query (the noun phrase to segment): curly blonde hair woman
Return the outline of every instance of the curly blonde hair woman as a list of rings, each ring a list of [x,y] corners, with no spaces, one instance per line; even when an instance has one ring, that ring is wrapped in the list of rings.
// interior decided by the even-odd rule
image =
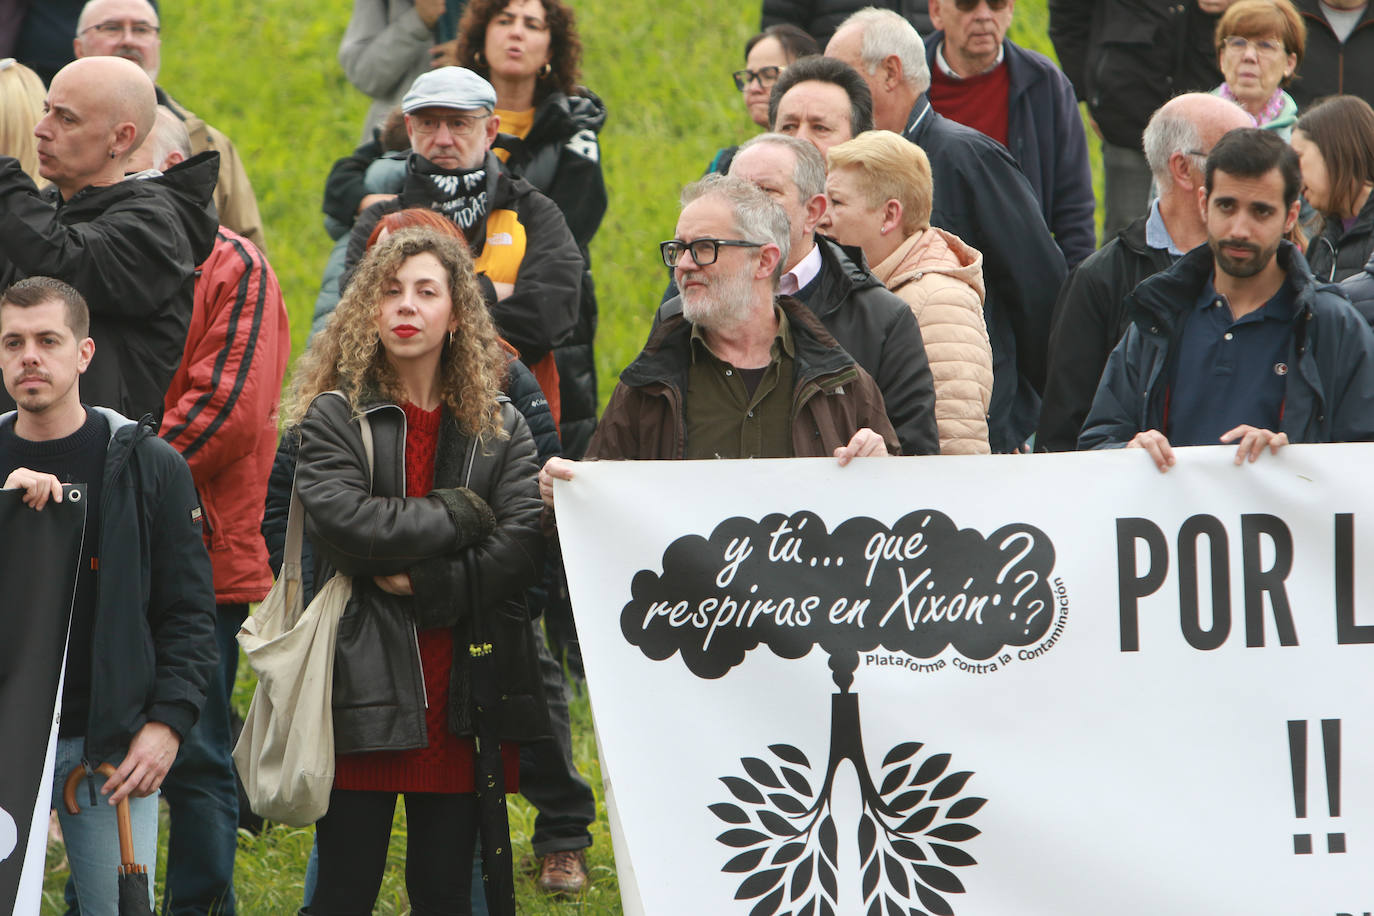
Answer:
[[[447,291],[452,304],[447,337],[437,359],[439,398],[466,432],[485,436],[501,434],[496,402],[505,376],[507,359],[478,286],[471,256],[461,240],[428,229],[407,229],[391,235],[373,247],[362,262],[327,326],[313,342],[297,366],[293,416],[298,421],[316,394],[335,389],[344,390],[356,410],[362,398],[374,393],[399,404],[407,394],[378,323],[384,298],[403,264],[416,256],[429,254],[437,260],[447,276]]]
[[[350,601],[338,624],[331,701],[337,767],[327,813],[316,825],[319,871],[309,916],[370,912],[381,884],[397,797],[404,795],[408,818],[407,891],[415,912],[469,913],[474,842],[481,836],[487,906],[495,916],[515,916],[505,791],[518,791],[518,744],[548,736],[548,722],[525,593],[542,575],[544,551],[534,442],[525,420],[500,393],[507,359],[479,291],[470,256],[462,240],[418,227],[390,234],[367,253],[330,321],[302,360],[293,411],[302,418],[295,484],[315,554],[317,582],[335,571],[352,577]],[[365,416],[373,445],[369,452],[361,421]]]

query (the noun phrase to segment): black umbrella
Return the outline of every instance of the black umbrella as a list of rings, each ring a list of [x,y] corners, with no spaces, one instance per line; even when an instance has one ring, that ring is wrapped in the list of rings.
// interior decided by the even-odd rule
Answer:
[[[121,863],[118,869],[118,916],[154,916],[149,904],[148,879],[145,866],[135,864],[129,804],[126,797],[117,804],[116,811]],[[79,814],[80,808],[76,800],[76,789],[83,778],[97,771],[108,778],[117,771],[110,763],[102,763],[92,771],[85,765],[72,770],[64,785],[63,798],[66,809],[71,815]]]

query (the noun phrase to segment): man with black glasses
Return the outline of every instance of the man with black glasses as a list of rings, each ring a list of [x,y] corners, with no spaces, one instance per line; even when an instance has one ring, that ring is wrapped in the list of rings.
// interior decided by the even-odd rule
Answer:
[[[659,246],[665,264],[673,269],[682,304],[681,312],[664,318],[641,353],[623,373],[588,448],[586,459],[685,459],[834,456],[843,466],[854,458],[898,453],[898,443],[875,382],[835,341],[805,306],[790,296],[775,296],[790,244],[790,225],[781,205],[752,183],[733,176],[710,175],[684,189],[675,237]],[[554,457],[540,473],[541,496],[552,506],[552,478],[572,479],[576,463]]]

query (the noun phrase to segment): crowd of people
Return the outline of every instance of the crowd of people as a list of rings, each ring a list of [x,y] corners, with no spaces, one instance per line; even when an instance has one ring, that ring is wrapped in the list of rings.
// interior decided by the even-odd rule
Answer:
[[[1364,0],[1050,0],[1049,32],[1062,66],[1008,39],[1015,0],[769,1],[731,79],[760,135],[721,150],[682,193],[677,227],[659,249],[671,278],[647,339],[598,414],[597,301],[589,250],[610,202],[598,145],[608,106],[580,81],[583,46],[567,0],[355,0],[338,63],[371,104],[357,149],[342,151],[324,186],[325,225],[335,244],[322,278],[311,335],[282,402],[290,345],[287,316],[245,162],[228,139],[156,83],[165,37],[149,0],[1,6],[0,136],[0,478],[37,511],[76,481],[91,486],[63,693],[54,791],[72,771],[108,761],[116,769],[77,817],[56,806],[71,865],[69,912],[114,914],[118,850],[107,803],[129,801],[138,863],[156,867],[158,793],[170,807],[164,913],[233,913],[236,831],[242,818],[231,755],[238,629],[280,565],[293,492],[305,512],[307,596],[334,575],[352,576],[352,597],[336,632],[332,725],[338,759],[327,813],[316,824],[302,914],[370,913],[382,881],[398,794],[408,819],[406,887],[416,913],[515,913],[506,793],[521,791],[537,810],[532,843],[541,890],[575,894],[585,886],[595,796],[573,763],[568,681],[581,667],[558,540],[552,481],[576,479],[579,460],[919,456],[1139,447],[1165,472],[1181,446],[1232,444],[1239,464],[1290,444],[1374,440],[1374,12]],[[1102,146],[1104,232],[1099,247],[1089,142]]]

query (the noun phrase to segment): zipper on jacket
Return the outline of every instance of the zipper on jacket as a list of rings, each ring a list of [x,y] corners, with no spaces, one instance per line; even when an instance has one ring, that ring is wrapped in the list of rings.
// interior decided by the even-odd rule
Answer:
[[[418,638],[418,629],[414,623],[412,623],[412,631],[415,649],[415,658],[417,669],[419,673],[419,680],[422,692],[422,696],[425,709],[429,708],[427,689],[425,682],[422,660]]]
[[[425,710],[429,708],[427,689],[425,681],[422,657],[418,637],[418,627],[412,622],[411,626],[415,653],[414,658]],[[404,410],[397,404],[384,405],[398,410],[401,415],[402,436],[400,453],[401,483],[401,494],[405,494],[406,467],[405,450],[404,444],[408,433],[408,425]],[[370,492],[375,491],[375,466],[371,469],[372,485]]]

